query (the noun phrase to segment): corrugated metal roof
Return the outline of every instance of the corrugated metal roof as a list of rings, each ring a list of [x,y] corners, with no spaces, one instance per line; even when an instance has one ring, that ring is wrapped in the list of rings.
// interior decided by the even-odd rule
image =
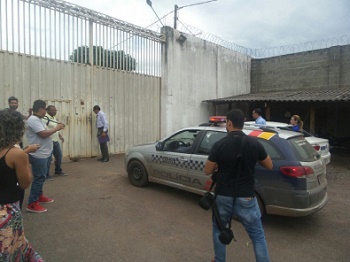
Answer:
[[[231,102],[244,101],[262,101],[285,102],[293,102],[316,101],[320,102],[335,101],[341,101],[350,102],[350,88],[346,89],[335,89],[309,90],[287,91],[276,91],[253,93],[235,96],[224,98],[205,100],[202,102],[210,102],[215,104],[219,104]]]

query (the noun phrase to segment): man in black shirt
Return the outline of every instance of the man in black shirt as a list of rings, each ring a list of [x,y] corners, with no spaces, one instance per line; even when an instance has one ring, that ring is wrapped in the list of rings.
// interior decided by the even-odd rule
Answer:
[[[226,127],[228,135],[214,144],[205,165],[204,171],[206,175],[210,175],[217,169],[217,182],[215,192],[216,198],[216,202],[223,225],[227,226],[232,218],[232,216],[237,216],[245,228],[253,243],[256,261],[260,262],[270,261],[267,248],[264,232],[261,221],[261,215],[254,191],[254,174],[256,162],[268,169],[272,169],[273,165],[271,159],[261,144],[255,139],[245,135],[242,131],[244,123],[244,113],[238,109],[233,109],[227,113]],[[220,231],[216,220],[213,216],[213,237],[215,256],[215,262],[222,262],[226,260],[226,246],[219,241]],[[241,160],[237,162],[239,154],[241,154]]]

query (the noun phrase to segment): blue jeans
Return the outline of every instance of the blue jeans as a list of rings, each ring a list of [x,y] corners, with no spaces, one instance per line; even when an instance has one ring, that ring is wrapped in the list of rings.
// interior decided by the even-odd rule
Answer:
[[[36,158],[30,155],[29,154],[29,159],[31,164],[33,177],[33,181],[31,187],[28,203],[29,204],[30,204],[38,200],[40,195],[43,193],[43,185],[45,181],[47,173],[48,173],[48,158]]]
[[[223,225],[227,225],[232,216],[233,215],[237,216],[240,220],[248,234],[253,243],[254,250],[255,256],[257,262],[270,262],[265,236],[261,221],[261,215],[258,204],[256,198],[249,199],[244,197],[236,198],[235,204],[232,210],[233,202],[233,198],[225,196],[217,195],[216,200],[217,205],[219,212]],[[213,215],[213,239],[215,255],[215,262],[222,262],[226,261],[226,245],[222,244],[219,239],[220,232],[215,219]]]
[[[58,174],[62,172],[61,163],[62,165],[62,151],[59,142],[53,142],[53,149],[52,153],[49,158],[48,161],[48,166],[47,177],[49,177],[50,167],[52,159],[52,155],[54,156],[55,160],[55,174]]]
[[[59,142],[53,142],[53,154],[55,158],[55,173],[61,173],[62,171],[61,165],[62,163],[62,151]]]

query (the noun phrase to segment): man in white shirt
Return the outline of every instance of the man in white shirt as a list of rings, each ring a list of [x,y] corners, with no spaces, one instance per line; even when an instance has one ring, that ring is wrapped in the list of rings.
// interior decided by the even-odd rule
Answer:
[[[108,122],[106,116],[106,114],[102,111],[98,105],[93,106],[93,112],[97,115],[96,124],[96,126],[98,130],[97,136],[100,144],[100,149],[102,154],[102,158],[97,160],[103,162],[108,162],[109,160],[109,156],[107,142],[109,141],[108,130]]]
[[[29,144],[40,144],[40,148],[35,152],[29,153],[29,158],[32,168],[33,180],[31,188],[28,202],[27,211],[31,212],[40,213],[48,211],[38,203],[50,203],[54,201],[53,199],[48,197],[43,194],[43,185],[45,181],[47,173],[48,164],[48,160],[52,153],[53,145],[52,140],[50,136],[56,132],[64,128],[65,124],[58,124],[55,128],[48,130],[45,126],[42,120],[46,113],[46,103],[41,100],[35,100],[33,106],[33,114],[28,118],[26,132],[27,139]]]
[[[57,176],[65,176],[68,174],[64,172],[63,171],[61,166],[62,162],[62,152],[59,140],[63,143],[64,139],[59,131],[58,131],[51,135],[51,137],[53,144],[53,150],[52,154],[49,158],[48,164],[48,168],[47,179],[50,178],[49,172],[50,170],[50,166],[52,159],[52,155],[54,156],[55,160],[55,170],[54,175]],[[57,119],[55,117],[57,113],[57,110],[55,106],[51,105],[50,104],[47,108],[47,112],[44,118],[43,119],[44,124],[46,125],[48,130],[55,128],[59,123]]]

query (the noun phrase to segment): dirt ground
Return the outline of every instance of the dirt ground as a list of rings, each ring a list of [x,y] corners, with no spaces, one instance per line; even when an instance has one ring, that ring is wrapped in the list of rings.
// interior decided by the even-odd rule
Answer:
[[[182,261],[209,261],[213,256],[211,233],[211,213],[201,209],[198,205],[199,196],[160,185],[152,184],[144,188],[133,187],[129,182],[124,168],[123,155],[116,155],[107,163],[96,162],[96,158],[82,159],[78,162],[64,161],[63,167],[68,176],[55,178],[44,185],[44,193],[55,199],[55,203],[47,204],[48,213],[34,214],[23,211],[26,236],[37,251],[47,262],[78,261],[124,261],[128,262],[155,261],[175,262]],[[269,216],[262,218],[272,261],[281,261],[288,262],[301,261],[316,262],[325,261],[350,262],[350,155],[334,154],[327,170],[329,202],[324,209],[308,217],[296,218]],[[235,221],[232,226],[238,242],[232,243],[228,248],[228,261],[254,261],[252,245],[241,224]],[[27,189],[25,202],[29,191]]]

